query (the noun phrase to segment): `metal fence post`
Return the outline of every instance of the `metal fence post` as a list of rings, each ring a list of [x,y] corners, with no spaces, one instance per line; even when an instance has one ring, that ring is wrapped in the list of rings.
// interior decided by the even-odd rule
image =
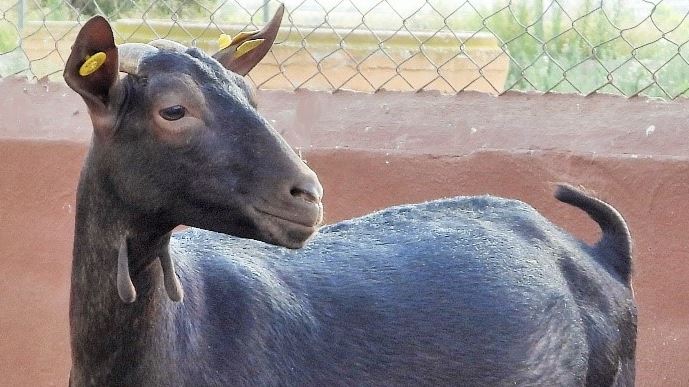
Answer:
[[[18,0],[18,8],[17,6],[18,17],[17,26],[20,32],[23,30],[25,13],[25,0]]]
[[[264,24],[268,23],[268,22],[270,19],[269,4],[269,0],[264,0],[262,10],[263,8],[263,20]]]

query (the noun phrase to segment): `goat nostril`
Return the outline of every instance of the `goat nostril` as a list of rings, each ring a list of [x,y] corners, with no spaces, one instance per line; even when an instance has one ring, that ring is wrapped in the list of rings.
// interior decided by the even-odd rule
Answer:
[[[298,198],[310,203],[317,204],[320,202],[319,195],[315,192],[306,189],[295,187],[290,192],[293,197]]]
[[[292,188],[292,190],[288,192],[291,193],[295,198],[299,198],[304,200],[310,203],[317,203],[319,199],[316,199],[316,196],[312,193],[299,188]]]

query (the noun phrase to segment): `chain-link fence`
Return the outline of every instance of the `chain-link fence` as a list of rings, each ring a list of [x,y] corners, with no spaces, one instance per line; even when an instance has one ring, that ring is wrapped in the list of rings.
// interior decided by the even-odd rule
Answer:
[[[287,10],[276,45],[260,66],[251,73],[252,80],[261,88],[377,91],[383,89],[408,91],[431,90],[454,93],[466,90],[478,90],[499,94],[507,90],[590,93],[603,92],[634,96],[639,94],[670,99],[687,95],[689,88],[689,0],[404,0],[284,0]],[[216,39],[220,33],[234,34],[259,27],[270,18],[278,3],[271,0],[0,0],[0,77],[15,75],[58,78],[80,24],[93,14],[103,14],[112,22],[118,42],[133,41],[143,42],[161,37],[200,47],[211,52],[217,49]]]

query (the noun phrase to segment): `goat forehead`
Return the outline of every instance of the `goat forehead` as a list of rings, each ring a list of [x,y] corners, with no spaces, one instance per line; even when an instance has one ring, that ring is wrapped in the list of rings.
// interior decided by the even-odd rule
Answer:
[[[180,103],[186,101],[201,104],[206,103],[202,86],[191,76],[187,74],[181,73],[174,74],[170,73],[161,73],[148,78],[147,86],[145,92],[149,101],[163,100],[168,99],[179,99]]]
[[[163,73],[167,75],[182,74],[187,74],[194,78],[198,83],[236,83],[237,79],[231,73],[226,71],[212,58],[202,53],[195,49],[191,49],[186,53],[164,50],[146,57],[142,60],[139,73],[143,76],[148,77]]]
[[[216,94],[220,93],[242,98],[251,98],[251,89],[240,76],[224,69],[215,59],[196,49],[193,48],[184,53],[164,50],[144,58],[140,66],[140,75],[147,78],[171,78],[188,77],[202,89],[207,91],[212,90]]]

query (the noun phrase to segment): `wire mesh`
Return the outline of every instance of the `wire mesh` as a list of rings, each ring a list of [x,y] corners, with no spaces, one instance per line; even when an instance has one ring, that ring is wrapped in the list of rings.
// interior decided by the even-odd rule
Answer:
[[[250,75],[259,88],[276,89],[356,90],[374,92],[382,89],[407,91],[434,90],[449,93],[476,90],[499,94],[509,90],[578,93],[585,95],[602,92],[631,96],[642,95],[671,99],[687,95],[689,88],[689,2],[682,0],[407,0],[284,0],[287,10],[277,42],[267,57]],[[260,27],[270,18],[278,3],[272,0],[0,0],[0,77],[23,75],[33,78],[59,78],[79,26],[93,14],[102,14],[110,20],[118,42],[144,42],[157,38],[168,38],[212,52],[217,49],[216,39],[220,33],[232,34]]]

